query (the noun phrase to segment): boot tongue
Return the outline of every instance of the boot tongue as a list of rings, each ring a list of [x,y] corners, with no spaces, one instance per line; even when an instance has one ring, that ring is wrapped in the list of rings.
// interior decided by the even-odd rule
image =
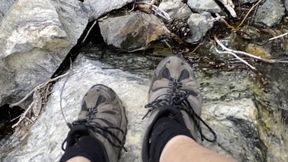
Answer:
[[[184,120],[182,116],[182,114],[180,110],[171,105],[167,105],[167,107],[165,108],[159,108],[158,117],[159,118],[165,116],[166,116],[175,120],[182,125],[186,127]]]

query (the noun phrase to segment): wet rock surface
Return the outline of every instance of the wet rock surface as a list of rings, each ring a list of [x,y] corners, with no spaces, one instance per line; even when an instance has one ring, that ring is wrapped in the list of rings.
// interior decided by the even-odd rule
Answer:
[[[270,27],[279,23],[284,15],[285,15],[285,9],[282,1],[280,0],[267,0],[261,5],[260,5],[255,16],[255,22],[256,24],[265,25],[269,27]]]

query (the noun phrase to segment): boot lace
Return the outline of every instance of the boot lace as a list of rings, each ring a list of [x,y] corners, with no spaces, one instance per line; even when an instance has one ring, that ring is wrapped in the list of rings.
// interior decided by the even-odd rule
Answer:
[[[143,119],[147,117],[150,113],[156,109],[161,107],[165,107],[169,106],[175,108],[185,111],[193,121],[197,130],[199,131],[200,137],[202,141],[205,140],[211,142],[216,142],[217,138],[217,136],[214,130],[196,113],[191,105],[188,100],[189,95],[196,96],[198,95],[193,91],[184,89],[181,89],[183,85],[180,81],[177,80],[170,77],[168,87],[162,87],[164,88],[168,88],[167,93],[159,96],[153,101],[145,106],[145,108],[148,108],[148,112],[144,115]],[[207,137],[203,132],[202,130],[201,123],[207,128],[212,135],[213,137],[211,138]]]
[[[69,123],[68,125],[70,129],[75,126],[80,125],[81,125],[85,126],[88,130],[90,132],[96,133],[107,139],[108,142],[113,146],[119,148],[123,148],[126,153],[127,151],[127,150],[122,142],[112,131],[117,131],[123,135],[124,138],[125,136],[125,132],[121,129],[117,127],[111,127],[113,126],[105,127],[107,126],[102,126],[97,122],[94,121],[95,117],[95,113],[97,113],[97,110],[95,109],[89,109],[88,116],[87,114],[87,119],[79,120],[74,121],[73,123]],[[67,141],[68,136],[62,144],[62,150],[65,151],[65,150],[64,146]]]

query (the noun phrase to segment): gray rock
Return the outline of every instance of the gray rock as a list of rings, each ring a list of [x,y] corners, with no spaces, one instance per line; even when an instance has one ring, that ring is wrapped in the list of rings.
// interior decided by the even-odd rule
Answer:
[[[266,152],[276,152],[282,143],[277,146],[265,145],[258,130],[264,128],[272,124],[262,125],[259,121],[259,111],[254,102],[253,97],[247,88],[254,84],[249,79],[248,74],[242,71],[238,72],[219,72],[214,71],[210,72],[202,73],[198,71],[196,75],[202,86],[201,90],[204,100],[202,116],[216,132],[218,136],[217,143],[210,143],[204,142],[203,145],[222,154],[231,155],[238,161],[245,161],[250,162],[261,161],[265,161],[266,156]],[[80,57],[74,64],[73,71],[67,82],[62,96],[64,113],[70,122],[76,119],[80,108],[80,103],[83,96],[90,87],[95,84],[104,84],[113,88],[122,100],[126,109],[128,120],[128,132],[125,146],[129,151],[122,154],[121,162],[136,161],[141,161],[141,141],[147,120],[141,120],[147,110],[143,108],[147,101],[147,96],[149,85],[149,80],[130,73],[115,69],[109,65],[94,61],[85,57]],[[4,152],[11,143],[11,139],[18,140],[17,136],[13,135],[9,140],[0,143],[0,156],[3,157],[3,161],[16,161],[20,160],[24,162],[37,161],[58,161],[62,154],[61,145],[66,136],[68,129],[61,115],[61,111],[59,107],[61,89],[66,79],[65,78],[56,83],[44,112],[32,127],[31,132],[25,142],[17,146],[11,153]],[[146,65],[138,62],[131,63],[125,56],[122,61],[128,60],[125,64],[114,63],[121,67],[137,64]],[[286,162],[277,159],[275,161]],[[208,77],[204,74],[210,73]],[[115,59],[111,56],[111,61]],[[269,134],[275,132],[266,132]],[[202,129],[207,133],[206,129]]]
[[[0,22],[1,22],[3,18],[6,14],[10,8],[14,3],[16,0],[0,0]]]
[[[192,12],[188,6],[186,5],[188,4],[183,3],[182,0],[164,0],[160,2],[159,8],[167,12],[172,19],[184,19],[189,17],[192,13]]]
[[[196,13],[191,14],[191,15],[187,21],[188,24],[190,28],[192,36],[190,36],[192,37],[185,40],[190,43],[195,43],[201,40],[206,34],[213,26],[214,24],[214,20],[210,13],[206,12],[204,12],[200,14]]]
[[[127,137],[125,146],[129,151],[122,156],[124,162],[129,162],[132,157],[136,161],[141,161],[140,154],[142,133],[144,126],[142,118],[145,114],[146,110],[143,106],[145,103],[149,85],[149,80],[140,78],[134,75],[116,69],[101,69],[108,66],[97,61],[93,61],[81,56],[73,67],[73,71],[66,84],[65,89],[63,92],[63,109],[68,121],[72,121],[76,119],[80,109],[80,105],[82,97],[91,86],[95,84],[104,84],[113,88],[122,100],[126,108],[127,116],[129,119]],[[3,162],[10,161],[12,162],[20,160],[24,162],[42,161],[45,162],[58,161],[63,153],[61,149],[61,144],[64,140],[68,131],[68,129],[61,115],[59,106],[60,92],[65,79],[64,79],[55,84],[52,93],[45,109],[46,110],[37,121],[31,130],[32,130],[31,136],[28,137],[27,146],[26,144],[16,147],[14,151],[7,155]],[[0,149],[1,158],[6,156],[2,154],[5,152],[2,146],[9,147],[9,141],[6,145],[1,142]],[[14,156],[16,152],[20,156]]]
[[[10,10],[8,15],[3,20],[0,26],[0,57],[1,63],[0,70],[2,75],[0,75],[0,106],[6,103],[12,103],[17,101],[23,97],[37,85],[49,79],[65,57],[68,52],[77,41],[88,23],[88,17],[86,13],[82,11],[81,4],[83,3],[72,0],[61,0],[59,5],[56,1],[44,0],[18,0]]]
[[[131,12],[126,15],[114,17],[110,17],[100,22],[99,21],[100,30],[105,42],[109,45],[113,45],[115,47],[130,51],[135,50],[144,49],[148,46],[150,42],[157,40],[161,36],[166,35],[169,31],[161,21],[155,16],[151,14],[147,14],[142,12]]]
[[[255,16],[255,23],[261,25],[265,25],[269,27],[276,25],[280,22],[282,18],[285,14],[285,9],[281,0],[267,0],[261,5],[260,5]]]
[[[92,19],[96,19],[105,14],[113,10],[121,8],[129,3],[133,2],[135,0],[85,0],[84,3],[86,7],[89,11],[90,20]]]
[[[220,13],[221,11],[221,9],[214,0],[188,0],[187,3],[192,10],[193,11],[201,12],[206,11],[214,13]]]
[[[242,4],[246,4],[251,3],[249,4],[257,2],[257,0],[239,0],[239,3]]]
[[[67,33],[68,38],[71,43],[70,43],[72,46],[76,44],[79,38],[82,34],[88,22],[89,17],[88,12],[84,6],[80,1],[68,0],[50,0],[54,3],[52,3],[55,7],[58,14],[59,18],[58,18],[62,25],[63,30]]]

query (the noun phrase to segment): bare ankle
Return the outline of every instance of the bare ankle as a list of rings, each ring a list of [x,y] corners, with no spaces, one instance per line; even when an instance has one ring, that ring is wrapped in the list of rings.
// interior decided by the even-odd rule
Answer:
[[[174,155],[183,151],[186,151],[182,149],[187,147],[183,145],[189,145],[189,147],[193,146],[194,145],[199,145],[191,138],[187,136],[182,135],[178,135],[178,136],[173,137],[165,146],[161,154],[160,158],[160,162],[164,162],[170,160],[168,161],[173,161],[172,158],[175,157]]]
[[[212,162],[210,161],[217,162],[235,162],[231,157],[227,157],[219,154],[202,146],[196,142],[196,141],[191,138],[187,136],[179,135],[180,136],[176,136],[169,141],[165,146],[161,154],[160,158],[160,162],[181,162],[185,161],[194,162]]]

